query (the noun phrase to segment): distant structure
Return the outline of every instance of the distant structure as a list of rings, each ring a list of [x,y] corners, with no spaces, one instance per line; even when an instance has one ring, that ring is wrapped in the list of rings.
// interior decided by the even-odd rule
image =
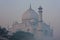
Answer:
[[[8,29],[12,32],[15,32],[19,30],[22,31],[29,32],[33,34],[35,35],[33,36],[37,39],[35,40],[52,40],[53,38],[53,29],[50,28],[50,25],[47,25],[47,24],[43,22],[42,15],[43,10],[42,12],[43,7],[42,9],[41,5],[38,9],[39,16],[31,7],[31,4],[29,9],[27,9],[27,10],[23,15],[22,19],[22,23],[18,23],[18,22],[13,23],[12,28]]]

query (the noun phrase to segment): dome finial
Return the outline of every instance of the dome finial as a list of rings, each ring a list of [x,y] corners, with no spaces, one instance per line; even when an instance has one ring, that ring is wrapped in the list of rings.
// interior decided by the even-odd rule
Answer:
[[[31,8],[31,2],[30,4],[30,10]]]

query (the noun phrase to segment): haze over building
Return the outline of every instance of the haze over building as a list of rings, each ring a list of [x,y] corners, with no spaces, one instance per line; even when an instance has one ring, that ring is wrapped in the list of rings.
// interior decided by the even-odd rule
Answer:
[[[46,24],[50,24],[51,28],[52,26],[54,31],[53,33],[55,40],[60,40],[60,0],[0,0],[0,25],[7,28],[8,24],[9,26],[13,24],[12,23],[16,21],[21,22],[22,16],[25,10],[26,11],[29,7],[30,2],[32,6],[32,10],[33,8],[37,13],[38,9],[37,8],[41,5],[43,8],[43,19]]]
[[[53,29],[49,27],[51,26],[49,25],[48,25],[45,23],[44,22],[42,18],[43,9],[42,11],[43,8],[40,6],[38,9],[38,13],[36,12],[34,12],[36,11],[32,9],[31,4],[29,9],[27,9],[26,13],[25,11],[22,17],[22,22],[20,23],[17,22],[13,23],[11,28],[9,28],[9,32],[10,31],[13,33],[17,31],[21,31],[28,32],[34,34],[35,39],[38,40],[53,40]]]

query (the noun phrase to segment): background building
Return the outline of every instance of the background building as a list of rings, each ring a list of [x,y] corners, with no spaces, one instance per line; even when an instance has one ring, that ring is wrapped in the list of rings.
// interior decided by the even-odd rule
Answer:
[[[35,40],[53,40],[53,29],[50,28],[50,25],[48,25],[45,23],[44,22],[42,18],[42,11],[43,13],[42,9],[44,9],[40,6],[38,9],[38,13],[40,14],[38,14],[31,8],[31,4],[29,9],[27,9],[27,10],[23,15],[22,19],[22,23],[18,23],[18,22],[13,23],[12,27],[8,29],[10,30],[9,31],[13,32],[11,33],[21,30],[19,31],[29,32],[33,34],[35,35],[33,36],[37,39]]]

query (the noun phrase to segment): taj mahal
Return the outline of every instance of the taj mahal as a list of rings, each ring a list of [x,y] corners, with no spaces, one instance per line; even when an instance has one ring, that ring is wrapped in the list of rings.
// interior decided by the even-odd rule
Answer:
[[[20,23],[16,22],[12,25],[12,29],[11,27],[10,30],[11,32],[15,32],[19,30],[22,31],[29,32],[33,34],[35,35],[33,36],[37,39],[35,40],[53,40],[53,29],[50,28],[50,25],[48,25],[45,23],[44,22],[42,18],[42,11],[43,13],[42,9],[44,9],[40,6],[38,9],[38,13],[33,10],[30,4],[30,7],[26,10],[22,16],[22,22]]]

